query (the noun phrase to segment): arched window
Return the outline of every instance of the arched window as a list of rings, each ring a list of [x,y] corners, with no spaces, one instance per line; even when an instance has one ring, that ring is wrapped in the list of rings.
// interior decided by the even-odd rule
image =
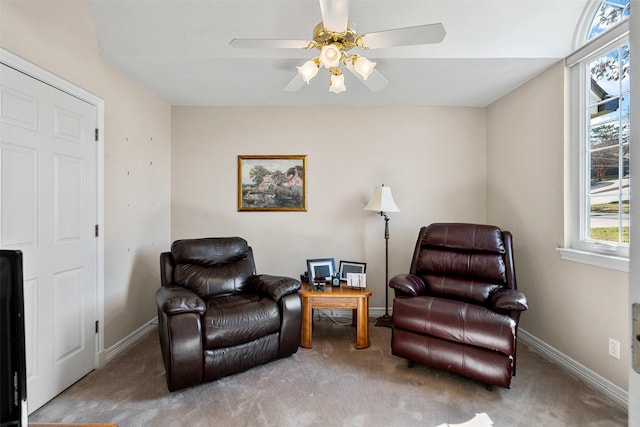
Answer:
[[[581,252],[585,259],[577,260],[624,270],[628,269],[630,192],[629,187],[630,111],[631,105],[630,92],[629,15],[630,0],[602,0],[588,5],[591,21],[581,28],[587,29],[582,37],[583,46],[567,58],[570,82],[570,179],[566,223],[569,227],[569,241],[566,245],[569,249]]]
[[[593,17],[586,39],[587,41],[592,39],[630,16],[630,10],[629,6],[630,0],[604,0],[599,2],[597,9]]]

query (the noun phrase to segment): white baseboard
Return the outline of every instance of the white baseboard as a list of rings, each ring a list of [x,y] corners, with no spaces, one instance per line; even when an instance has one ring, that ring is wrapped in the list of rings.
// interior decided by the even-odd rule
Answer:
[[[628,409],[628,392],[589,369],[583,365],[550,346],[536,337],[521,328],[518,332],[518,340],[539,352],[546,358],[552,362],[560,366],[576,376],[592,388],[606,396],[625,409]]]
[[[374,317],[376,318],[381,316],[385,314],[385,310],[384,307],[375,307],[369,309],[369,317]],[[392,310],[390,307],[388,311],[390,316],[392,314]]]
[[[129,335],[107,349],[106,349],[98,354],[98,369],[103,367],[119,355],[125,352],[136,345],[140,342],[157,328],[157,317],[154,317]]]

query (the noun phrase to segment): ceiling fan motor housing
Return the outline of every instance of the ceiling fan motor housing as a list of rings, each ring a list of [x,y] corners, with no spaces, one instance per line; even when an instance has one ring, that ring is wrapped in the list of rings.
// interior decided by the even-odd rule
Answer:
[[[323,46],[330,44],[340,44],[343,51],[347,51],[358,45],[358,36],[356,32],[355,25],[353,22],[348,22],[347,28],[345,32],[338,33],[327,30],[324,26],[324,22],[320,22],[314,29],[313,34],[313,40],[317,49],[321,50]]]

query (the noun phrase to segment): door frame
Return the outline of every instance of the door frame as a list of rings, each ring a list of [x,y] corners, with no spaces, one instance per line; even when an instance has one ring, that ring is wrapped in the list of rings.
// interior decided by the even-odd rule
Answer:
[[[96,338],[96,347],[94,351],[94,368],[101,368],[99,355],[104,351],[104,217],[104,128],[105,104],[103,99],[72,83],[0,47],[0,62],[18,71],[83,101],[95,107],[97,112],[96,125],[99,130],[98,134],[96,168],[97,198],[97,223],[100,231],[97,238],[96,281],[96,315],[100,326]]]

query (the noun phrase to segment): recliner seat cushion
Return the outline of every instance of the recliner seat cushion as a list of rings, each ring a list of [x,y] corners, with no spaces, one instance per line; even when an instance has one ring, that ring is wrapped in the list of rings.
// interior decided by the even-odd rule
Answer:
[[[451,341],[502,352],[507,355],[513,355],[515,351],[516,335],[516,322],[508,316],[496,313],[483,307],[463,302],[432,297],[418,297],[416,298],[396,298],[394,305],[394,327]]]
[[[204,349],[212,349],[237,345],[251,341],[279,331],[281,320],[277,303],[270,298],[253,295],[240,294],[210,298],[205,301],[207,308],[202,320],[203,334],[203,343]]]

